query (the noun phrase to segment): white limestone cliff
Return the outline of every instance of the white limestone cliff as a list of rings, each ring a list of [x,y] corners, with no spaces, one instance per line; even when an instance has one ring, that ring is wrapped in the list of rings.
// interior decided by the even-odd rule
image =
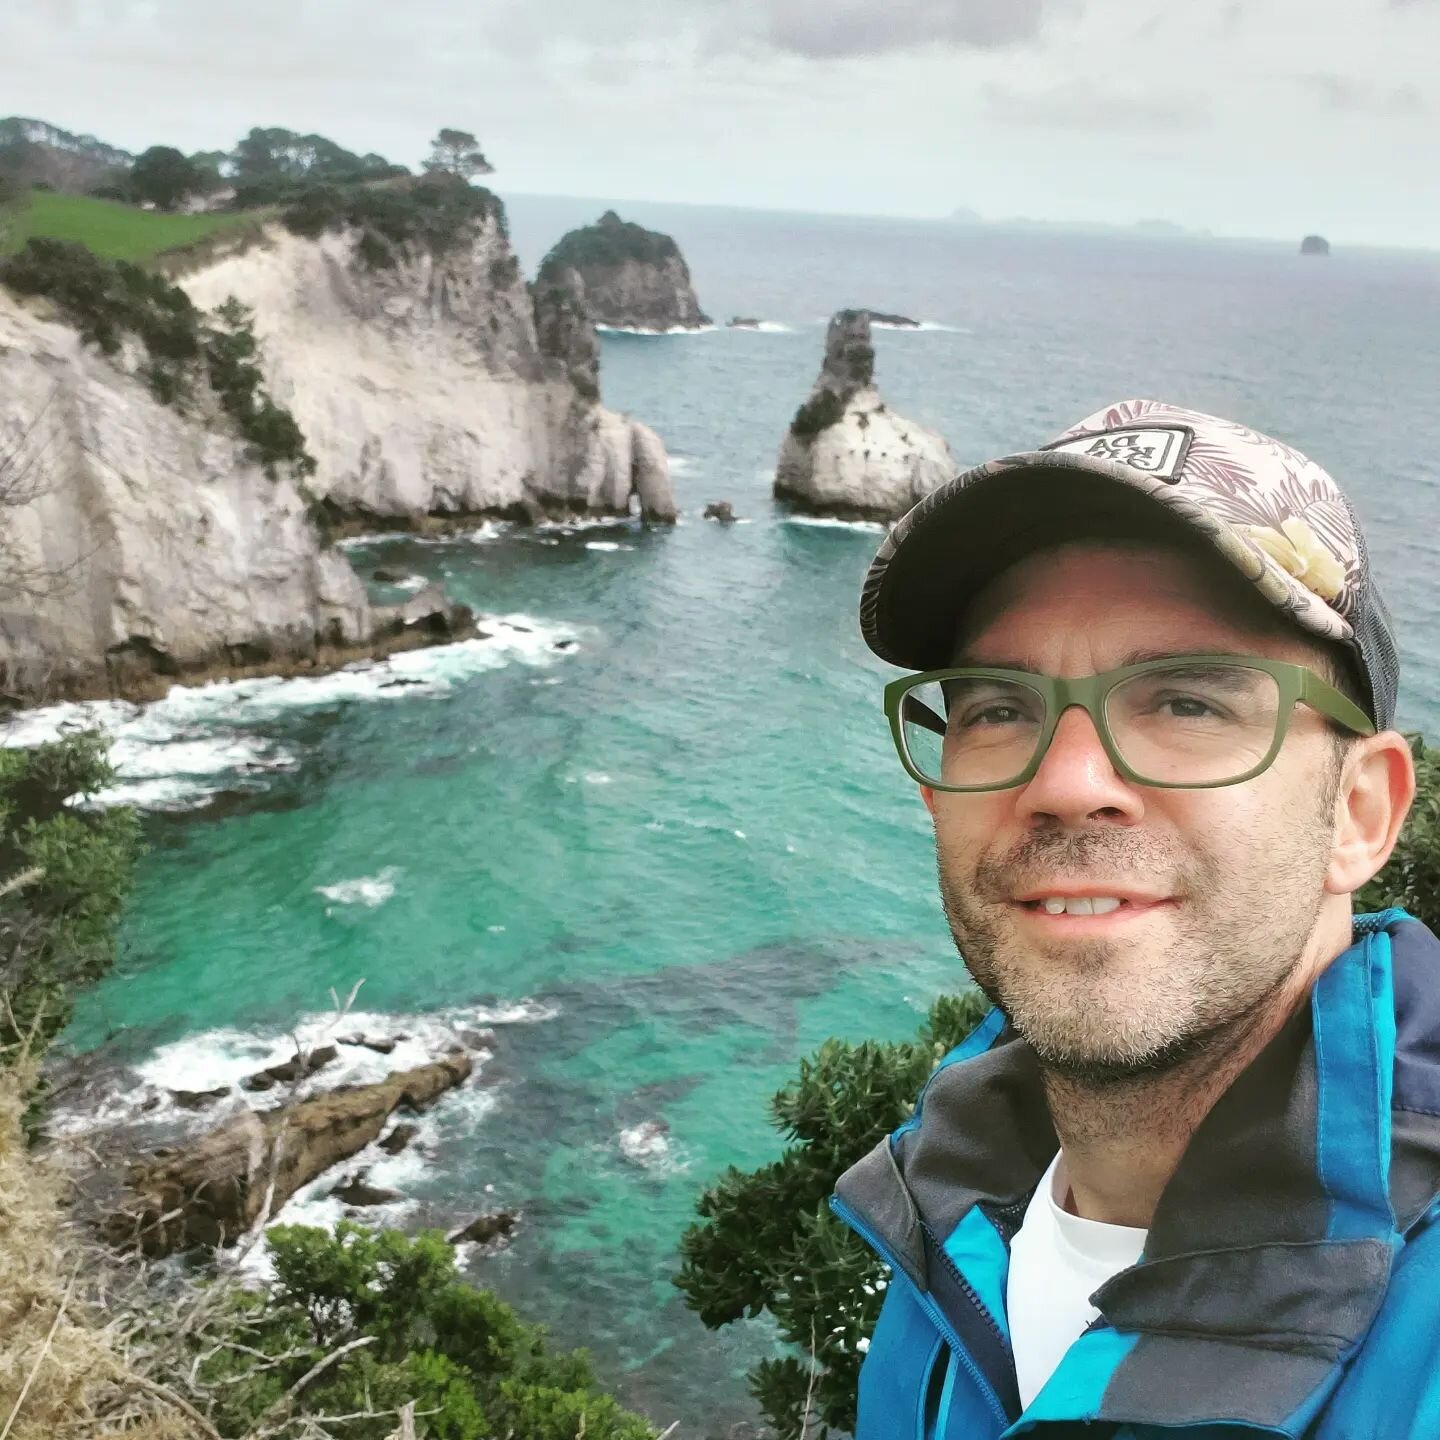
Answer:
[[[930,491],[954,477],[957,470],[944,437],[888,409],[873,382],[874,356],[868,311],[839,311],[830,322],[822,371],[784,438],[777,464],[774,496],[802,512],[848,519],[891,520],[899,518]]]
[[[373,605],[342,552],[327,547],[317,520],[421,526],[484,515],[519,519],[629,513],[633,496],[649,519],[675,519],[665,448],[650,429],[598,405],[598,345],[581,301],[563,285],[539,288],[532,302],[497,215],[476,224],[461,245],[441,259],[418,247],[403,247],[394,266],[375,270],[357,261],[353,231],[302,239],[275,225],[249,245],[198,267],[178,280],[199,306],[210,310],[232,295],[252,309],[267,389],[297,419],[317,469],[302,481],[281,466],[273,476],[254,461],[202,380],[180,408],[159,403],[142,376],[146,352],[133,338],[112,358],[85,342],[47,300],[19,298],[0,286],[0,482],[12,478],[0,508],[0,699],[159,693],[174,679],[289,671],[343,661],[462,631],[471,617],[434,596],[430,616]],[[17,571],[43,578],[15,585]]]
[[[650,519],[674,520],[664,448],[647,427],[599,406],[594,332],[559,286],[538,290],[534,305],[497,216],[476,222],[467,243],[439,259],[423,247],[406,247],[392,268],[370,268],[356,259],[356,232],[327,233],[312,241],[272,226],[265,241],[178,280],[198,306],[211,310],[232,295],[252,309],[268,386],[278,403],[291,409],[319,466],[309,488],[340,512],[400,520],[447,514],[511,516],[625,514],[633,492],[645,490]]]

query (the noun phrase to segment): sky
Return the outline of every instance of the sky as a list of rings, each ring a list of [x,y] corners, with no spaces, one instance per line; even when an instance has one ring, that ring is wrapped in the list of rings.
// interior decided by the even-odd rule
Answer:
[[[475,132],[494,166],[496,190],[940,218],[964,206],[994,220],[1017,216],[1121,224],[1156,218],[1221,234],[1293,239],[1315,230],[1337,243],[1440,247],[1440,90],[1432,76],[1440,51],[1440,0],[244,0],[29,0],[0,6],[0,106],[135,150],[160,142],[191,150],[229,147],[252,125],[284,125],[415,166],[442,124]]]

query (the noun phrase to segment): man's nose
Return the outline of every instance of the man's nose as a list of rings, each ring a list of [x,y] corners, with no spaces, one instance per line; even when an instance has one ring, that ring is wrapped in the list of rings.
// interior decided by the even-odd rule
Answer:
[[[1141,792],[1117,772],[1088,713],[1079,706],[1071,706],[1061,715],[1050,744],[1034,777],[1021,789],[1016,801],[1021,816],[1029,822],[1049,818],[1068,826],[1080,826],[1101,819],[1133,824],[1143,816],[1144,807]]]

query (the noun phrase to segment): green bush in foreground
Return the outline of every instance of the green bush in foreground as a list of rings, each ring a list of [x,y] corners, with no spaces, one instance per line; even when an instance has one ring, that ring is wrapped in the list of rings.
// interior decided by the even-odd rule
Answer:
[[[360,1416],[343,1424],[349,1440],[384,1440],[398,1431],[398,1412],[413,1401],[416,1436],[440,1440],[576,1440],[653,1440],[650,1424],[598,1390],[585,1352],[550,1353],[541,1328],[524,1323],[500,1300],[457,1279],[452,1248],[434,1231],[411,1237],[341,1221],[333,1234],[305,1226],[276,1226],[267,1231],[276,1277],[267,1296],[243,1291],[234,1298],[227,1343],[222,1349],[205,1341],[196,1379],[216,1401],[209,1418],[223,1436],[244,1436],[288,1417]],[[345,1352],[290,1399],[293,1387],[323,1360]]]
[[[760,1363],[750,1374],[751,1389],[782,1440],[804,1440],[853,1429],[860,1362],[883,1300],[884,1272],[870,1249],[828,1211],[827,1198],[840,1174],[904,1121],[935,1063],[974,1026],[984,1008],[976,991],[936,1001],[927,1025],[913,1043],[852,1045],[831,1039],[800,1066],[799,1077],[772,1100],[772,1123],[792,1141],[778,1161],[749,1173],[731,1167],[706,1191],[696,1206],[701,1219],[681,1241],[682,1266],[674,1282],[711,1329],[768,1310],[793,1353]],[[1435,929],[1440,929],[1440,755],[1415,738],[1418,794],[1391,861],[1354,899],[1357,913],[1400,905]]]
[[[138,823],[128,807],[95,810],[75,809],[70,802],[92,795],[114,781],[104,739],[93,732],[32,748],[0,748],[0,999],[0,1065],[10,1064],[23,1053],[36,1056],[69,1020],[76,986],[91,983],[108,971],[114,959],[116,929],[139,847]]]
[[[749,1375],[751,1391],[782,1438],[812,1434],[801,1424],[808,1405],[811,1422],[842,1431],[853,1429],[862,1340],[871,1333],[883,1298],[884,1271],[867,1246],[829,1212],[827,1201],[837,1177],[909,1116],[920,1088],[941,1057],[967,1034],[987,1008],[977,990],[938,999],[915,1041],[899,1043],[826,1041],[814,1056],[801,1062],[799,1078],[773,1097],[771,1122],[792,1140],[778,1161],[749,1173],[730,1167],[697,1203],[702,1222],[689,1228],[681,1242],[682,1265],[675,1281],[691,1307],[711,1329],[768,1310],[783,1336],[801,1355],[763,1361]]]

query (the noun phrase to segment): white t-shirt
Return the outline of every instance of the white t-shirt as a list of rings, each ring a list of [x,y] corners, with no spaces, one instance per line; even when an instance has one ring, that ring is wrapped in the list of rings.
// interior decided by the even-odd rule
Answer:
[[[1032,1196],[1020,1228],[1012,1239],[1006,1303],[1021,1404],[1027,1408],[1058,1366],[1069,1347],[1099,1314],[1088,1298],[1106,1281],[1139,1260],[1148,1232],[1142,1229],[1088,1220],[1065,1211],[1062,1202],[1069,1190],[1058,1153]]]

